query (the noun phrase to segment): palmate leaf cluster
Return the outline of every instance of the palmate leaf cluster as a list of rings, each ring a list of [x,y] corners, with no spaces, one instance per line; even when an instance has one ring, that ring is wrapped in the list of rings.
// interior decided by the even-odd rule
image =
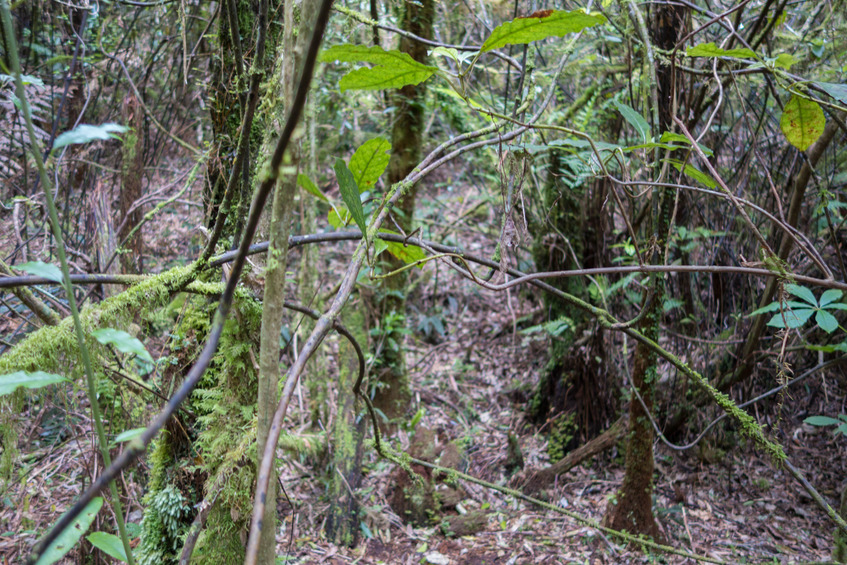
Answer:
[[[828,333],[832,333],[840,326],[833,313],[840,310],[847,310],[847,304],[839,302],[844,292],[837,289],[826,290],[818,300],[811,290],[803,286],[789,283],[785,285],[786,292],[802,300],[788,300],[784,302],[776,301],[767,306],[756,310],[749,315],[753,316],[773,312],[778,312],[772,316],[767,325],[772,327],[793,329],[803,327],[814,315],[816,326]]]

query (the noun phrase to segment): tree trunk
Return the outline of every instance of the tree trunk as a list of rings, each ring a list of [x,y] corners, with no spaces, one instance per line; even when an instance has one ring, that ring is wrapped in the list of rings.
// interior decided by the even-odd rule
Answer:
[[[287,165],[281,173],[274,192],[269,230],[269,248],[266,262],[260,347],[257,419],[257,469],[260,465],[262,453],[270,435],[270,430],[279,395],[278,390],[280,372],[280,336],[283,322],[288,251],[288,241],[294,206],[294,200],[300,163],[300,139],[293,139],[284,161]],[[285,112],[292,101],[302,54],[295,36],[294,0],[285,0],[283,40],[275,59],[282,62],[281,77],[268,98],[276,101],[276,108],[271,117],[276,127],[268,128],[264,145],[265,154],[269,154],[283,123]],[[277,527],[277,511],[276,506],[277,482],[274,468],[268,487],[257,562],[266,565],[274,565]],[[308,2],[304,2],[300,22],[309,21]],[[300,39],[310,36],[308,25],[300,25]]]
[[[143,131],[144,115],[139,103],[134,94],[129,94],[126,98],[123,106],[125,122],[132,128],[124,137],[122,151],[121,191],[119,201],[122,228],[118,234],[118,241],[122,246],[120,260],[122,272],[126,274],[139,274],[143,272],[142,248],[143,242],[140,230],[136,231],[128,241],[124,242],[135,227],[141,223],[143,216],[141,208],[130,211],[132,205],[142,197],[142,181],[144,160]]]
[[[589,317],[580,309],[551,294],[544,294],[546,321],[564,321],[570,326],[565,332],[551,339],[548,354],[549,360],[528,407],[530,418],[537,422],[551,422],[548,452],[552,460],[559,460],[577,446],[589,440],[607,426],[614,417],[614,388],[608,384],[602,330],[589,328]],[[534,221],[533,257],[538,271],[554,271],[605,266],[605,238],[607,223],[603,206],[608,192],[606,179],[598,179],[587,187],[584,182],[568,183],[568,176],[573,177],[573,171],[564,166],[559,152],[550,154],[543,194],[542,219]],[[594,102],[600,91],[600,84],[588,89],[564,111],[559,121],[562,126],[568,124],[574,114]],[[588,299],[585,281],[579,278],[550,279],[549,284],[584,300]],[[579,339],[586,330],[593,332],[588,339]]]
[[[625,478],[616,500],[610,503],[604,523],[612,528],[658,538],[660,533],[654,519],[652,507],[654,455],[653,450],[654,431],[650,417],[654,404],[657,378],[655,353],[639,341],[636,347],[631,378],[632,396],[630,400],[629,428],[626,446]],[[685,22],[683,8],[667,4],[655,6],[651,38],[655,46],[666,51],[674,48]],[[656,111],[659,123],[653,123],[661,132],[671,130],[676,90],[671,66],[657,64],[655,68],[655,91],[653,95],[658,104]],[[652,208],[654,212],[652,238],[655,243],[652,262],[657,265],[663,263],[674,193],[672,189],[654,190],[654,199],[658,200]],[[654,341],[658,340],[665,286],[663,275],[656,274],[651,277],[651,291],[645,291],[644,308],[648,309],[638,327],[642,334]],[[662,165],[657,150],[655,169],[661,175]],[[635,5],[631,5],[632,10],[638,9]],[[639,20],[640,14],[634,14]]]
[[[377,308],[381,315],[384,345],[377,370],[379,384],[374,399],[374,405],[390,418],[396,418],[404,413],[411,399],[403,345],[406,324],[405,309],[405,289],[408,275],[404,272],[386,279],[384,286],[384,294]],[[392,185],[404,179],[420,161],[422,138],[425,126],[424,117],[426,85],[407,85],[399,90],[392,96],[396,110],[392,133],[392,151],[388,167],[388,183]],[[423,38],[432,39],[435,4],[433,0],[421,0],[420,3],[405,3],[401,28]],[[412,186],[392,214],[396,222],[407,233],[411,232],[416,196],[416,187]],[[400,50],[419,62],[426,62],[427,46],[404,36],[400,42]],[[381,256],[386,272],[392,272],[405,264],[385,251]]]

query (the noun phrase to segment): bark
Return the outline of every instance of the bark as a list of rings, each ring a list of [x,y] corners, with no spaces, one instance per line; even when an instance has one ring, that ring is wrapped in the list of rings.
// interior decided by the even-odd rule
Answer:
[[[277,407],[280,371],[280,335],[283,323],[288,246],[300,160],[300,139],[293,139],[284,161],[287,166],[281,173],[273,195],[269,233],[269,247],[265,272],[265,282],[260,343],[257,440],[259,459],[271,434],[273,415]],[[286,0],[284,6],[284,28],[281,48],[277,54],[277,60],[282,61],[282,76],[271,98],[279,100],[276,115],[279,122],[283,119],[285,107],[292,101],[302,50],[295,40],[294,20],[294,0]],[[276,504],[277,484],[276,474],[274,468],[268,487],[261,529],[263,533],[258,550],[258,563],[271,565],[275,563],[277,516]],[[300,37],[309,37],[310,33],[301,26]],[[268,133],[266,140],[272,142],[277,135]]]
[[[340,347],[340,368],[336,385],[336,414],[332,428],[331,460],[328,478],[330,507],[326,525],[327,538],[337,544],[353,547],[357,543],[360,529],[359,506],[355,494],[361,483],[362,477],[361,471],[362,447],[366,418],[362,418],[356,426],[357,398],[352,388],[358,376],[359,360],[351,344],[345,341]],[[366,343],[367,337],[366,321],[363,314],[360,300],[358,308],[352,305],[342,313],[343,323],[360,344]]]
[[[627,416],[621,416],[610,428],[595,438],[569,453],[565,457],[549,467],[538,471],[531,470],[512,480],[514,484],[522,485],[523,492],[530,494],[536,493],[550,486],[560,476],[587,460],[609,449],[618,443],[625,435],[627,427]]]
[[[610,502],[604,521],[611,528],[659,538],[660,534],[652,512],[653,475],[654,463],[653,444],[654,432],[650,418],[654,403],[657,379],[656,366],[656,354],[639,341],[636,347],[631,378],[632,397],[630,402],[629,421],[626,450],[625,477],[617,499]],[[655,6],[651,40],[658,49],[670,50],[677,43],[679,33],[683,33],[685,9],[668,4]],[[673,69],[666,65],[656,65],[655,70],[655,90],[653,95],[658,105],[654,114],[658,119],[659,132],[672,130],[675,89]],[[653,208],[659,214],[653,218],[652,238],[656,243],[652,259],[654,264],[662,264],[674,194],[669,188],[654,192],[654,198],[659,200]],[[647,311],[639,326],[639,330],[654,342],[658,340],[665,286],[663,275],[653,275],[651,283],[652,296],[645,294],[644,301]],[[657,160],[654,166],[656,171],[661,171],[661,161]],[[632,4],[633,11],[639,9]]]
[[[403,345],[405,322],[405,290],[408,275],[404,272],[386,279],[384,287],[385,295],[378,307],[384,326],[391,330],[384,334],[384,347],[378,370],[379,385],[374,398],[374,405],[390,418],[396,418],[404,413],[411,399]],[[392,132],[392,152],[388,167],[388,183],[391,185],[406,178],[420,161],[422,139],[425,126],[424,116],[426,87],[425,83],[417,85],[408,85],[398,90],[392,97],[396,111]],[[434,0],[423,0],[419,3],[405,3],[401,28],[425,39],[433,38]],[[412,227],[417,187],[412,187],[395,209],[394,219],[404,232],[409,233]],[[401,37],[400,50],[409,54],[415,61],[426,62],[428,46],[406,37]],[[387,273],[400,268],[405,264],[385,251],[381,256]],[[384,324],[390,315],[392,319],[390,326]]]
[[[143,260],[142,251],[143,243],[141,230],[137,230],[128,241],[124,242],[134,227],[141,223],[143,216],[141,208],[131,209],[132,205],[141,198],[144,158],[143,134],[144,114],[139,102],[134,94],[129,94],[124,101],[123,110],[125,123],[131,127],[131,131],[125,135],[122,151],[121,191],[119,199],[119,212],[122,224],[118,239],[122,246],[120,257],[121,270],[125,274],[141,274],[143,270]]]

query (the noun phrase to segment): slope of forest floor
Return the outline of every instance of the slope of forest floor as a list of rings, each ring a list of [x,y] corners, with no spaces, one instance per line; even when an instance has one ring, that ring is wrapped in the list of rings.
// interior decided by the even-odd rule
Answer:
[[[535,384],[546,359],[546,339],[540,333],[526,334],[516,329],[516,320],[526,316],[536,324],[544,321],[538,297],[523,291],[496,294],[479,288],[440,265],[429,264],[420,276],[425,277],[410,299],[410,359],[415,409],[424,410],[420,423],[445,440],[458,442],[463,448],[468,474],[499,484],[508,484],[504,463],[508,433],[516,434],[527,465],[539,468],[549,464],[544,431],[528,423],[513,391]],[[532,506],[475,485],[464,485],[468,493],[465,508],[489,509],[487,526],[474,536],[446,538],[439,529],[405,526],[389,506],[392,467],[369,453],[365,457],[365,478],[358,494],[370,537],[351,549],[327,542],[321,533],[327,506],[314,470],[297,461],[284,459],[279,471],[287,495],[278,501],[283,523],[277,550],[286,563],[359,563],[504,564],[527,563],[688,563],[690,558],[644,554],[566,516]],[[834,528],[797,483],[746,445],[722,453],[720,448],[674,451],[656,442],[656,517],[668,542],[676,548],[733,563],[789,563],[829,560]],[[78,398],[22,414],[20,481],[7,486],[0,501],[0,564],[20,563],[30,544],[74,501],[100,467],[92,442],[92,428],[81,392]],[[778,423],[778,434],[791,459],[833,504],[846,470],[844,439],[801,424],[806,414],[843,413],[847,382],[842,375],[824,374],[824,395],[800,387],[784,403],[764,403],[750,410],[761,422]],[[599,522],[623,477],[622,455],[615,448],[560,477],[546,499],[569,511]],[[191,206],[194,221],[179,213],[148,225],[144,235],[156,271],[178,259],[197,255],[196,207]],[[474,208],[476,195],[438,191],[428,203],[444,211]],[[126,509],[130,522],[139,522],[144,486],[125,473],[122,490],[130,494]],[[467,222],[456,237],[468,250],[491,254],[494,247]],[[18,325],[7,312],[0,320],[3,335]],[[411,430],[398,430],[394,440],[408,448]],[[423,319],[437,315],[445,332],[443,336]],[[309,413],[299,414],[295,405],[290,421],[306,421]],[[113,519],[102,514],[98,520],[106,527]],[[447,215],[445,225],[459,220]]]

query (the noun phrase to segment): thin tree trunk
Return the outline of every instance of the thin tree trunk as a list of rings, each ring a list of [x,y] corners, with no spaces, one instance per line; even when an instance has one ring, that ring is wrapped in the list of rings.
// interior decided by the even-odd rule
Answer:
[[[390,418],[398,417],[405,411],[411,398],[403,348],[405,321],[405,291],[407,276],[405,272],[386,279],[384,287],[385,296],[378,308],[382,316],[383,326],[390,329],[383,337],[385,343],[378,370],[378,378],[381,385],[376,392],[373,404]],[[398,90],[393,97],[396,110],[392,133],[392,152],[388,167],[388,183],[393,184],[404,179],[420,161],[422,138],[425,126],[424,111],[425,84],[406,86]],[[405,3],[401,28],[423,38],[431,39],[433,35],[433,24],[435,5],[433,0],[421,0],[420,3]],[[416,187],[412,187],[396,208],[394,216],[396,222],[407,233],[411,230],[416,198]],[[408,54],[416,61],[425,62],[427,55],[427,46],[404,36],[400,42],[400,50]],[[403,262],[384,251],[381,258],[387,263],[386,268],[388,272],[401,268]],[[390,315],[393,319],[389,325],[385,323]]]
[[[653,450],[654,431],[650,419],[654,403],[657,378],[656,365],[656,354],[640,341],[636,347],[631,378],[632,397],[630,401],[629,426],[626,449],[625,477],[616,501],[611,502],[604,522],[611,528],[658,538],[660,534],[653,515],[652,505],[654,457]],[[669,50],[673,48],[684,25],[684,9],[670,4],[655,5],[652,35],[652,42],[660,49]],[[659,131],[670,130],[674,108],[675,87],[673,69],[667,65],[656,65],[654,99],[659,103],[654,114],[657,118]],[[653,194],[658,201],[653,207],[654,212],[652,238],[655,242],[653,257],[654,265],[663,262],[673,200],[673,190],[664,189]],[[645,292],[644,307],[649,309],[639,325],[639,330],[654,342],[658,340],[665,286],[663,276],[658,274],[652,277],[651,291]],[[661,171],[661,162],[657,159],[654,170]],[[631,10],[639,9],[632,3]],[[634,16],[640,21],[640,13]]]
[[[288,243],[300,162],[300,140],[292,140],[285,162],[287,166],[281,174],[274,193],[269,230],[269,247],[265,272],[265,282],[260,343],[257,440],[259,459],[269,438],[273,415],[277,407],[280,370],[280,335],[283,322]],[[292,101],[301,51],[296,44],[294,25],[294,0],[285,0],[283,40],[276,59],[282,61],[282,78],[275,90],[282,96],[280,106],[287,106]],[[276,497],[277,491],[277,480],[274,470],[268,488],[257,562],[266,565],[274,565],[277,527]],[[301,26],[300,37],[308,37],[310,33]],[[276,116],[283,117],[282,107]],[[303,9],[305,13],[308,3],[304,2]],[[310,21],[301,17],[301,21]]]

